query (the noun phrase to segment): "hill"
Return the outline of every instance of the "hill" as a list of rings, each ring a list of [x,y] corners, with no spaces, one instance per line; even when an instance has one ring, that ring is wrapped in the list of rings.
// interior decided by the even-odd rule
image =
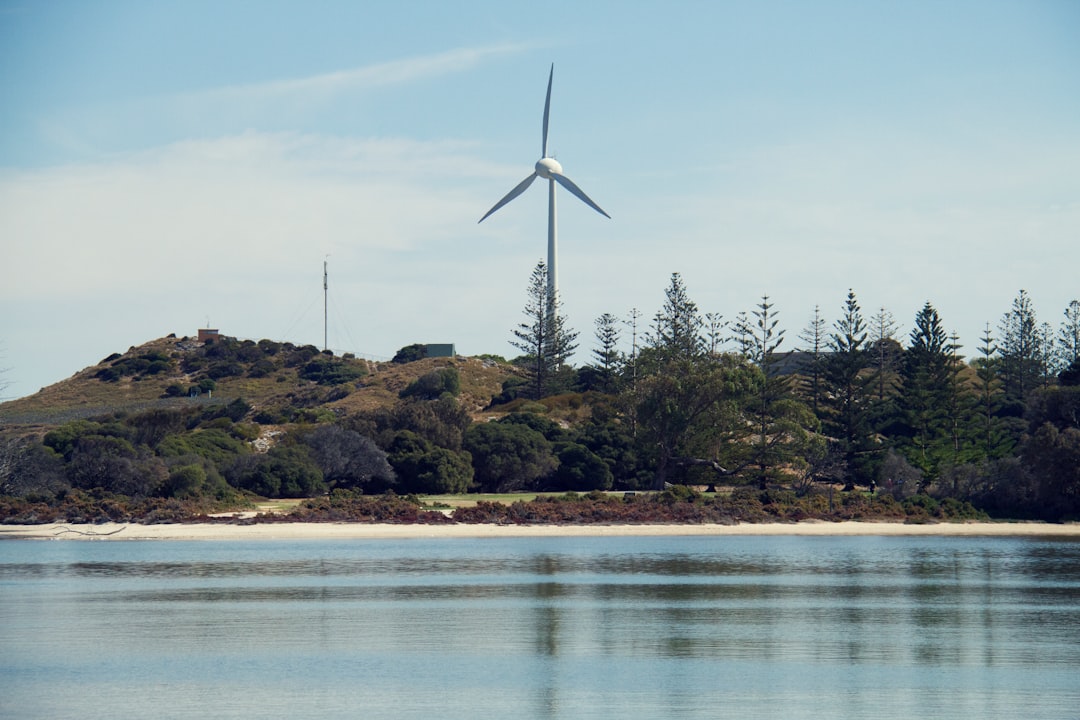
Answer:
[[[443,368],[455,368],[460,382],[459,402],[471,415],[478,416],[502,390],[503,382],[516,374],[513,366],[484,358],[429,358],[407,363],[374,362],[347,355],[339,357],[310,345],[302,346],[266,340],[256,342],[220,336],[202,343],[194,338],[169,335],[114,354],[64,380],[29,396],[0,404],[0,425],[11,431],[35,432],[77,419],[118,412],[133,412],[157,407],[186,406],[193,404],[225,404],[239,399],[251,406],[250,416],[287,424],[327,415],[342,416],[393,405],[401,392],[427,374]]]

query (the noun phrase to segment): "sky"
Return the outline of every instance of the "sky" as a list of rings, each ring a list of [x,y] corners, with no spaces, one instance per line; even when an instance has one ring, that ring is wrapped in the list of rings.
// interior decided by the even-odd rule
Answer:
[[[563,312],[580,343],[574,363],[588,363],[596,346],[594,321],[605,312],[627,321],[637,309],[639,337],[662,305],[672,273],[679,272],[699,310],[732,319],[770,297],[790,350],[818,307],[829,324],[837,319],[850,288],[869,319],[883,308],[894,316],[902,340],[927,301],[974,358],[987,322],[994,332],[1021,288],[1028,290],[1039,319],[1057,329],[1069,301],[1080,295],[1080,3],[1069,0],[734,2],[609,2],[207,1],[173,3],[0,0],[0,366],[7,399],[34,393],[114,353],[173,332],[182,337],[209,325],[230,336],[323,345],[323,267],[328,267],[326,340],[332,350],[385,360],[410,343],[454,343],[459,354],[514,355],[512,330],[523,321],[529,275],[546,254],[547,195],[542,182],[478,225],[481,216],[531,171],[541,152],[541,122],[548,73],[554,63],[549,148],[572,180],[612,216],[607,220],[564,191],[559,194],[559,286]],[[630,351],[631,325],[624,325],[622,345]]]

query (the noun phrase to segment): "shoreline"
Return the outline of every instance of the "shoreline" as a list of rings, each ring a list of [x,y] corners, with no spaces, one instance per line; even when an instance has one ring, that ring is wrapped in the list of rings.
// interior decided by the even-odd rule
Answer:
[[[584,525],[404,524],[334,523],[269,523],[249,525],[205,523],[201,524],[164,524],[144,525],[132,523],[14,525],[0,525],[0,539],[111,541],[158,540],[167,541],[391,539],[551,537],[706,536],[849,536],[1080,537],[1080,523],[1054,524],[1035,522],[990,522],[911,524],[885,522],[831,521],[806,521],[797,523],[749,523],[733,525],[701,524]]]

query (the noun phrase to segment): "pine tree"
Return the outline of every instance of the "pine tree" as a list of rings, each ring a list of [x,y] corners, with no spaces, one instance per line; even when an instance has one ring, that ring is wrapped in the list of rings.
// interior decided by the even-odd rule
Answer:
[[[866,348],[867,330],[854,292],[849,290],[841,318],[834,323],[834,332],[830,335],[828,343],[829,354],[824,363],[823,377],[826,391],[823,397],[823,427],[837,449],[846,489],[852,489],[856,483],[869,484],[873,478],[873,467],[875,456],[879,450],[869,421],[870,378],[867,372],[871,361]]]
[[[1080,300],[1072,300],[1064,312],[1064,319],[1061,324],[1057,340],[1057,353],[1055,370],[1059,374],[1080,359]]]
[[[987,322],[979,350],[980,357],[973,361],[978,382],[978,393],[977,408],[974,413],[975,433],[978,438],[977,445],[983,457],[990,459],[997,459],[1007,454],[1010,449],[998,415],[1001,409],[1003,393],[998,374],[1000,360],[997,356],[998,350],[989,324]]]
[[[535,399],[539,399],[549,392],[556,372],[565,365],[566,361],[576,348],[577,333],[567,328],[565,316],[558,309],[558,298],[551,295],[547,283],[546,264],[540,260],[531,275],[527,290],[528,299],[524,311],[527,320],[512,331],[515,338],[511,344],[523,352],[532,377],[532,391]]]
[[[898,327],[891,312],[882,307],[872,321],[870,351],[875,369],[874,384],[875,397],[878,403],[883,403],[896,392],[899,385],[898,371],[903,349],[894,337]]]
[[[954,333],[950,334],[947,348],[948,362],[948,387],[945,406],[945,414],[949,445],[947,451],[942,454],[941,461],[955,465],[974,459],[978,456],[970,429],[970,420],[976,407],[978,399],[965,372],[964,356],[959,353],[961,346],[958,334]]]
[[[1054,377],[1057,374],[1055,370],[1057,351],[1055,346],[1053,330],[1049,323],[1044,322],[1039,326],[1036,356],[1039,376],[1038,380],[1041,387],[1048,387],[1053,383]]]
[[[903,387],[901,404],[906,431],[903,444],[907,450],[908,459],[923,471],[928,480],[934,479],[938,462],[937,453],[948,434],[947,408],[949,403],[951,363],[949,339],[942,327],[938,312],[928,301],[916,316],[908,347],[904,353],[902,373]]]
[[[594,366],[599,372],[601,385],[604,392],[612,392],[615,388],[615,382],[618,369],[622,359],[622,355],[618,349],[620,336],[617,319],[609,313],[605,313],[595,320],[595,334],[597,345],[593,352],[595,362]]]
[[[723,315],[718,313],[706,313],[705,317],[706,321],[706,330],[707,350],[710,355],[715,355],[719,353],[724,340],[723,333],[728,324],[727,322],[723,320]]]
[[[819,403],[821,392],[822,360],[823,362],[826,339],[826,321],[821,315],[819,306],[815,305],[812,318],[806,328],[800,333],[799,338],[804,344],[799,350],[810,357],[800,369],[800,373],[808,377],[803,389],[803,395],[808,398],[811,409],[816,416],[819,412]]]
[[[771,479],[776,479],[783,467],[791,467],[802,462],[800,450],[806,447],[810,438],[810,431],[817,429],[817,420],[806,406],[792,397],[791,375],[781,375],[778,371],[778,350],[783,341],[785,331],[778,328],[779,321],[768,296],[764,295],[756,309],[752,311],[753,321],[743,320],[735,329],[744,340],[742,347],[744,357],[761,371],[761,380],[757,395],[747,412],[754,422],[756,433],[753,450],[753,461],[756,468],[759,487],[764,490]],[[740,318],[746,318],[745,313],[741,313]]]
[[[705,350],[705,342],[701,335],[704,324],[696,304],[690,299],[679,272],[674,272],[671,277],[671,282],[665,293],[665,302],[662,309],[654,317],[652,332],[646,338],[648,343],[659,352],[662,361],[699,358]]]
[[[778,320],[767,295],[763,295],[761,302],[751,314],[755,318],[751,321],[745,312],[740,312],[736,324],[736,332],[740,340],[740,350],[746,359],[764,370],[775,361],[775,353],[783,341],[784,329],[777,329]]]
[[[1030,298],[1025,290],[1021,289],[1013,302],[1011,310],[1002,317],[999,328],[1000,334],[999,349],[1001,361],[1000,374],[1007,403],[1012,407],[1006,409],[1010,414],[1022,416],[1024,403],[1029,392],[1039,385],[1042,374],[1041,368],[1039,328]]]

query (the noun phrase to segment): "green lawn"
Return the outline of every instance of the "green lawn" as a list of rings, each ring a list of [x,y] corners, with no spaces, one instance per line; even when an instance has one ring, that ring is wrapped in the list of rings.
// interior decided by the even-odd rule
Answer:
[[[516,501],[528,502],[543,494],[559,494],[557,493],[521,493],[487,494],[470,494],[425,495],[420,498],[426,505],[436,507],[472,507],[481,501],[495,502],[505,504],[510,504]]]

